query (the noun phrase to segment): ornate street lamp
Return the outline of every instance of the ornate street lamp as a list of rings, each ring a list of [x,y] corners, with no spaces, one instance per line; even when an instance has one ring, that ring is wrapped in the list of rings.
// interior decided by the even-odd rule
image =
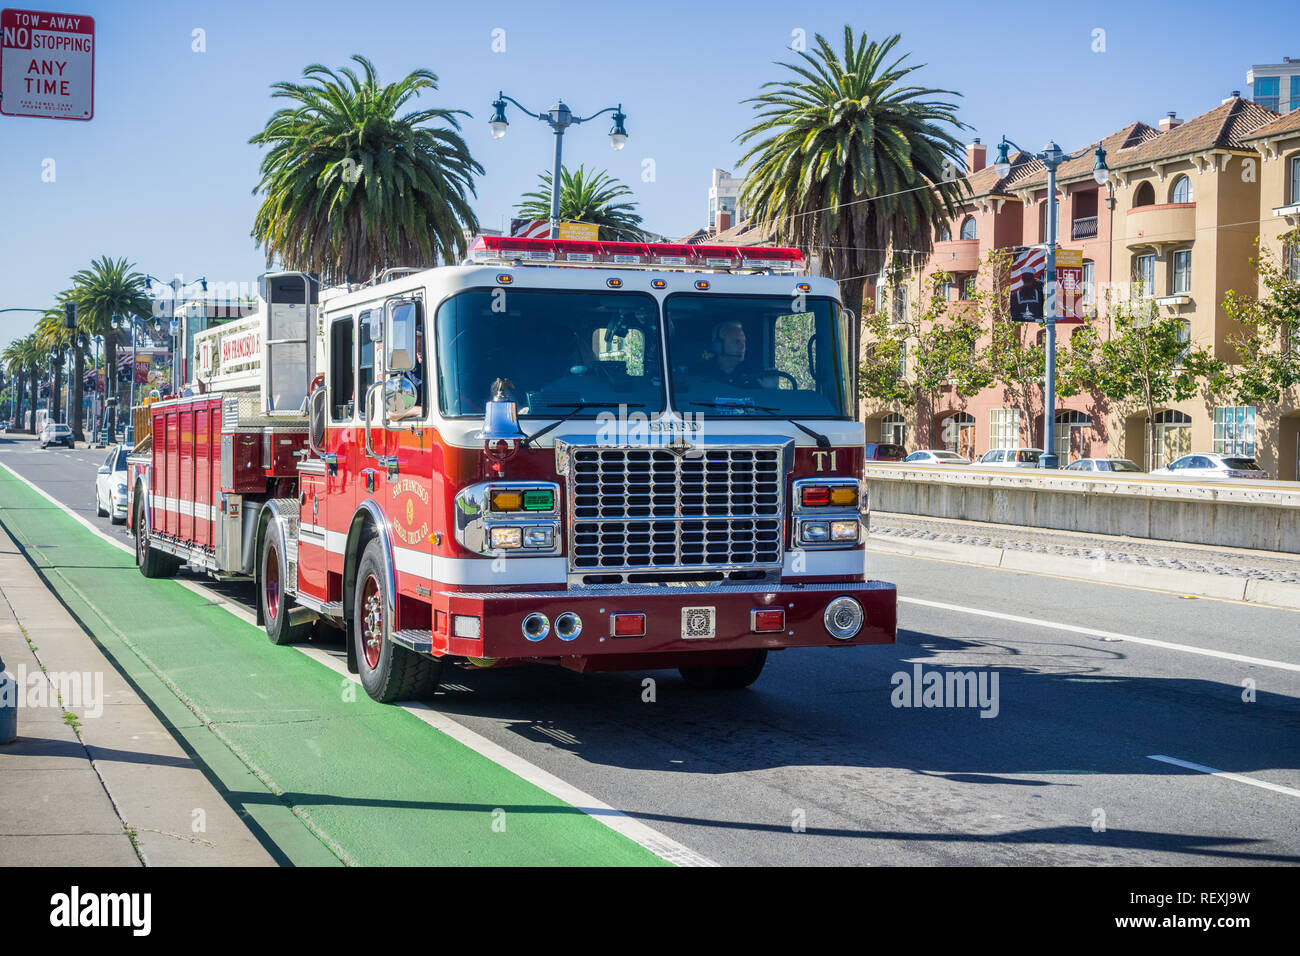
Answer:
[[[1055,142],[1049,142],[1040,152],[1032,155],[1044,165],[1048,173],[1047,198],[1047,259],[1045,269],[1044,323],[1046,331],[1046,355],[1044,417],[1044,449],[1038,465],[1046,470],[1059,468],[1059,459],[1055,452],[1055,354],[1057,310],[1056,255],[1058,216],[1056,197],[1056,171],[1060,164],[1086,155],[1088,148],[1073,154],[1065,154]],[[1000,179],[1005,179],[1012,170],[1008,151],[1013,147],[1019,152],[1026,152],[1003,135],[994,164],[995,171]],[[1105,185],[1109,177],[1105,150],[1098,145],[1094,151],[1096,161],[1093,171],[1093,178],[1098,185]]]
[[[625,126],[626,114],[622,113],[621,103],[615,107],[609,107],[585,117],[577,117],[562,101],[558,101],[547,111],[540,113],[529,111],[516,100],[499,91],[497,100],[492,102],[493,112],[489,125],[493,139],[503,139],[509,125],[505,112],[507,100],[526,114],[548,124],[555,133],[554,162],[552,184],[550,231],[550,238],[558,238],[563,134],[569,126],[587,122],[605,113],[612,113],[613,125],[609,134],[611,147],[617,151],[625,146],[628,136]]]

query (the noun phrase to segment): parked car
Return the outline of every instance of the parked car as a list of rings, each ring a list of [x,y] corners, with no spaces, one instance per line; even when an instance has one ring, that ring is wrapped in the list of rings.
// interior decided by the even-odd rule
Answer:
[[[903,459],[903,463],[938,465],[970,465],[969,460],[957,453],[945,450],[932,450],[928,449],[915,451]]]
[[[1108,472],[1141,473],[1143,469],[1130,459],[1118,458],[1081,458],[1067,465],[1063,470],[1089,472]]]
[[[1150,474],[1154,476],[1182,478],[1223,479],[1235,478],[1268,479],[1268,474],[1259,468],[1253,457],[1224,455],[1215,453],[1195,453],[1178,458],[1167,466],[1153,470]]]
[[[1005,448],[1003,449],[993,449],[987,452],[976,463],[981,466],[992,467],[1021,468],[1039,468],[1039,461],[1043,453],[1042,449],[1034,448]]]
[[[908,456],[904,446],[890,443],[866,443],[865,448],[865,461],[870,462],[874,461],[885,462],[897,462],[902,461]]]
[[[114,445],[98,469],[95,484],[95,508],[97,517],[110,516],[113,524],[125,523],[127,515],[127,460],[128,448],[124,445]]]
[[[52,444],[64,445],[69,448],[74,448],[75,444],[71,428],[66,424],[47,422],[42,427],[39,438],[40,448],[45,448]]]

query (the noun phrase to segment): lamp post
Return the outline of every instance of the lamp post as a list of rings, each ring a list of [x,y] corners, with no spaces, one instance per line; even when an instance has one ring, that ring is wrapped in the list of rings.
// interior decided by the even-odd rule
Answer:
[[[1065,154],[1055,142],[1049,142],[1040,152],[1032,155],[1044,165],[1048,173],[1047,246],[1047,259],[1045,269],[1044,323],[1046,331],[1046,358],[1044,412],[1044,451],[1038,466],[1045,469],[1058,469],[1059,461],[1055,451],[1055,355],[1057,308],[1056,253],[1057,237],[1056,170],[1062,163],[1078,158],[1089,152],[1090,147],[1073,154]],[[1027,152],[1003,135],[994,165],[995,171],[1000,179],[1005,179],[1012,169],[1008,150],[1013,147],[1020,153]],[[1109,177],[1105,150],[1099,145],[1093,150],[1096,160],[1093,171],[1094,181],[1100,186],[1105,185]]]
[[[603,114],[612,112],[613,126],[609,134],[611,146],[616,152],[625,146],[628,136],[624,123],[626,117],[621,108],[621,103],[616,107],[609,107],[586,117],[576,117],[563,101],[558,101],[548,110],[540,114],[531,112],[514,99],[499,91],[498,98],[492,104],[494,112],[489,122],[492,138],[497,139],[503,138],[509,125],[505,113],[506,101],[512,103],[526,114],[548,124],[555,133],[550,226],[550,239],[559,238],[559,226],[562,159],[562,139],[565,131],[569,126],[587,122]]]
[[[187,283],[178,275],[169,282],[165,282],[149,274],[145,274],[146,290],[153,284],[165,285],[172,289],[171,309],[169,317],[170,351],[170,386],[173,394],[179,391],[176,338],[184,334],[184,330],[179,329],[175,319],[175,309],[183,290],[195,284],[200,284],[203,292],[207,292],[207,280],[206,275]],[[155,309],[156,328],[160,328],[160,319]]]

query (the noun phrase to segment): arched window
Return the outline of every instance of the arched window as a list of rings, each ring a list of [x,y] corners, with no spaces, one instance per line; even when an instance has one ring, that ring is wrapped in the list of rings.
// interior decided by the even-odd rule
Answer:
[[[949,241],[951,238],[951,232],[950,227],[947,223],[943,223],[938,227],[937,234],[937,241]]]
[[[1189,177],[1184,175],[1176,178],[1171,188],[1170,195],[1170,202],[1176,204],[1193,202],[1193,194],[1192,185]]]
[[[963,221],[961,225],[960,237],[964,240],[973,239],[978,239],[978,234],[976,222],[974,216],[968,216]]]
[[[882,417],[880,439],[882,443],[905,445],[905,422],[902,414],[892,413]]]
[[[1067,463],[1082,457],[1088,457],[1087,453],[1088,449],[1085,442],[1085,431],[1092,427],[1092,419],[1089,414],[1076,410],[1066,410],[1057,413],[1055,417],[1055,452],[1062,463]]]
[[[1134,207],[1153,205],[1155,201],[1154,189],[1150,182],[1142,182],[1136,189],[1134,200]]]
[[[1191,452],[1191,417],[1185,413],[1174,410],[1166,410],[1156,413],[1154,421],[1154,443],[1151,454],[1151,469],[1159,468]]]

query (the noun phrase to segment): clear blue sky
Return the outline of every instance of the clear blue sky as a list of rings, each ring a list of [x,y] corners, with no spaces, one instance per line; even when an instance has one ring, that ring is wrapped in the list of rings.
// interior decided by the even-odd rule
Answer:
[[[508,137],[492,141],[486,122],[498,87],[538,111],[560,96],[580,115],[623,102],[630,139],[621,153],[609,149],[607,116],[566,135],[566,164],[604,168],[633,187],[648,229],[675,236],[704,224],[711,167],[732,168],[741,153],[732,138],[747,125],[753,108],[739,103],[782,72],[794,29],[839,40],[846,21],[876,37],[900,31],[923,85],[959,91],[964,140],[977,135],[990,144],[1004,132],[1031,149],[1054,137],[1066,148],[1078,147],[1135,119],[1153,123],[1169,109],[1186,118],[1212,108],[1234,88],[1249,96],[1244,74],[1251,65],[1300,55],[1292,0],[1261,0],[1238,8],[1218,2],[969,3],[757,2],[726,4],[656,0],[625,5],[605,2],[447,3],[413,0],[144,2],[60,0],[23,6],[95,16],[98,40],[95,118],[88,123],[0,116],[0,181],[4,187],[0,256],[0,307],[45,306],[75,271],[100,254],[128,257],[143,272],[234,282],[253,280],[265,263],[250,237],[261,151],[247,142],[274,109],[269,84],[297,78],[310,62],[341,67],[354,52],[371,57],[385,81],[425,66],[440,76],[440,89],[422,100],[473,113],[464,123],[468,146],[484,166],[475,207],[484,226],[498,226],[550,162],[551,135],[544,125],[514,112]],[[0,315],[0,345],[29,330],[35,315]],[[206,30],[206,53],[191,52],[193,29]],[[505,29],[506,52],[492,52],[493,29]],[[42,183],[42,163],[55,159],[56,182]],[[643,159],[655,160],[656,181],[641,181]],[[1093,53],[1093,30],[1105,29],[1105,53]]]

